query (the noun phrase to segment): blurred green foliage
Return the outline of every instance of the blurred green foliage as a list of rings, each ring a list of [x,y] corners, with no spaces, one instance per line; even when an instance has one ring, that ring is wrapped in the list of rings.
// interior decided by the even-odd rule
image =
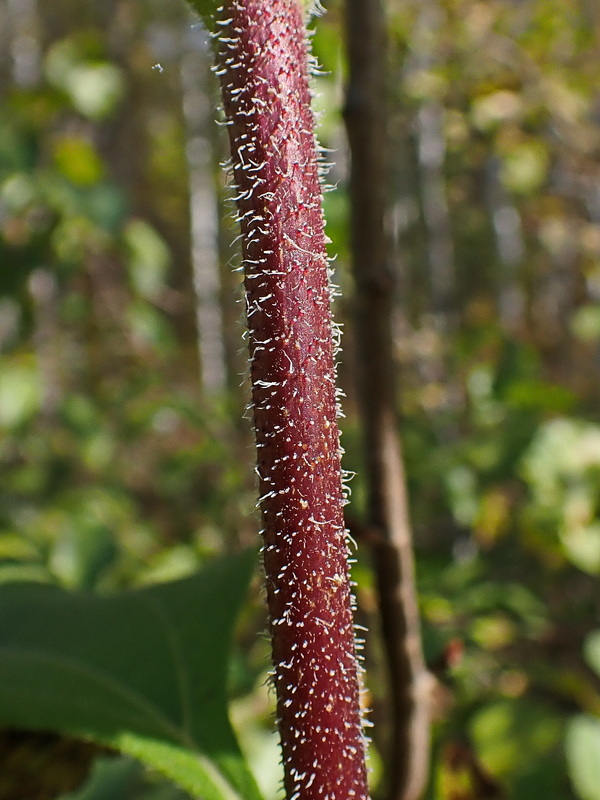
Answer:
[[[22,566],[26,573],[74,587],[110,586],[194,570],[207,555],[220,551],[225,540],[239,537],[237,505],[248,514],[253,504],[244,473],[228,440],[233,429],[223,403],[202,403],[193,339],[185,345],[176,327],[193,329],[193,301],[176,285],[190,263],[175,271],[172,250],[159,228],[136,213],[135,200],[119,182],[110,143],[102,153],[98,141],[112,133],[102,128],[123,111],[124,94],[131,91],[132,73],[106,60],[106,31],[76,30],[49,46],[43,60],[43,76],[35,89],[8,86],[0,116],[0,197],[2,216],[0,291],[0,454],[3,474],[0,525],[3,558],[0,568],[13,578]],[[233,514],[225,500],[233,493],[238,496]],[[162,198],[157,198],[155,214],[160,223]]]
[[[481,796],[599,800],[600,682],[598,650],[600,546],[600,262],[599,158],[600,11],[585,0],[409,0],[389,3],[390,69],[390,227],[399,279],[394,347],[398,365],[403,444],[415,532],[426,655],[443,688],[437,703],[430,798],[472,800]],[[52,4],[30,3],[22,14],[3,1],[6,46],[0,58],[0,581],[29,580],[100,592],[186,576],[213,556],[255,541],[257,529],[248,430],[240,422],[239,361],[227,359],[228,387],[215,396],[204,389],[198,353],[188,174],[198,139],[194,113],[214,116],[214,87],[202,76],[203,113],[184,81],[186,58],[201,77],[202,33],[177,0],[91,4],[56,0]],[[315,22],[314,49],[326,73],[316,79],[323,145],[338,150],[329,179],[337,188],[325,197],[337,281],[344,289],[337,316],[348,323],[340,375],[346,394],[346,467],[356,473],[350,514],[360,517],[364,494],[353,384],[347,177],[340,113],[343,97],[342,4],[331,0],[327,14]],[[268,644],[254,635],[265,626],[256,596],[243,616],[230,669],[235,718],[265,794],[277,793],[276,747],[270,731],[272,705],[263,684],[268,667]],[[87,782],[69,800],[176,798],[180,795],[127,761],[101,758]],[[385,736],[382,664],[374,634],[367,639],[366,664],[374,723],[374,782]],[[360,618],[377,630],[367,546],[363,545],[355,569]],[[211,165],[203,175],[222,210],[221,145],[209,140]],[[450,253],[451,303],[440,311],[437,282],[442,252]],[[231,226],[224,223],[213,249],[224,268],[230,258]],[[221,310],[234,299],[222,271]],[[239,331],[226,328],[218,334],[237,343]]]

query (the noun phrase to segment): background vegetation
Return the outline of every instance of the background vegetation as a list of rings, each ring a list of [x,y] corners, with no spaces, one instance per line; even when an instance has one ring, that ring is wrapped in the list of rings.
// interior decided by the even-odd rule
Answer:
[[[426,657],[438,677],[431,797],[447,800],[493,797],[597,800],[600,796],[600,649],[598,577],[600,562],[600,8],[585,0],[390,0],[387,7],[390,44],[388,98],[393,158],[388,219],[399,279],[394,334],[404,454],[410,493]],[[189,575],[215,555],[239,549],[257,540],[251,434],[241,414],[248,395],[240,377],[245,372],[234,231],[219,163],[226,153],[213,121],[217,102],[206,36],[179,0],[109,0],[105,2],[1,0],[0,22],[0,581],[32,580],[102,592]],[[313,47],[325,73],[316,79],[323,145],[334,150],[326,208],[337,282],[343,287],[336,318],[348,320],[353,291],[349,270],[347,151],[341,120],[345,66],[341,2],[332,0],[316,27]],[[235,721],[265,794],[275,796],[280,778],[267,689],[268,651],[260,592],[255,586],[239,631],[229,680]],[[368,542],[359,548],[355,569],[360,621],[372,626],[365,655],[373,722],[373,778],[376,786],[386,730],[381,658]],[[112,779],[124,798],[177,798],[182,794],[128,761],[100,757],[86,786],[68,798],[100,798]],[[360,521],[365,502],[355,397],[352,329],[347,325],[339,374],[347,396],[343,423],[347,470],[355,472],[349,516]],[[24,755],[15,757],[15,736],[6,735],[1,757],[16,776]],[[27,796],[45,797],[43,785]]]

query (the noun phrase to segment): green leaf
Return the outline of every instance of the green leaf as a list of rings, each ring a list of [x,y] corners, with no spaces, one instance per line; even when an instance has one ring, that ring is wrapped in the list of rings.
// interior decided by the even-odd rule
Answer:
[[[570,328],[576,337],[585,342],[591,342],[600,338],[600,309],[597,304],[588,304],[581,306],[578,310],[574,312],[570,322]]]
[[[65,91],[77,111],[92,120],[102,120],[113,112],[124,95],[125,89],[123,71],[114,64],[103,61],[92,60],[82,51],[81,46],[74,38],[67,38],[54,43],[49,50],[45,62],[46,75],[51,84]]]
[[[215,0],[188,0],[188,2],[191,7],[201,18],[207,30],[214,32],[216,28],[215,21],[215,14],[220,4]]]
[[[600,630],[594,630],[588,634],[585,640],[583,649],[585,659],[588,665],[595,671],[597,675],[600,675]]]
[[[80,136],[68,134],[56,138],[53,144],[53,155],[55,164],[61,173],[69,180],[78,186],[91,186],[100,181],[104,175],[104,165],[98,153],[92,143]]]
[[[566,737],[565,746],[571,780],[579,797],[583,800],[600,800],[600,720],[584,715],[578,715],[569,724]]]
[[[142,220],[137,219],[129,222],[124,231],[124,238],[128,252],[129,270],[134,289],[140,296],[149,300],[155,300],[163,290],[170,262],[170,252],[164,240],[149,224]]]
[[[26,421],[36,413],[41,403],[41,383],[38,369],[34,363],[12,363],[7,359],[3,359],[0,374],[0,426],[8,428],[16,427]]]
[[[114,800],[114,798],[129,798],[133,796],[132,788],[139,780],[139,776],[142,769],[138,762],[129,759],[125,757],[118,758],[112,757],[100,757],[94,763],[88,779],[78,790],[65,796],[60,800]]]
[[[114,64],[104,63],[90,63],[78,65],[69,72],[66,88],[75,108],[85,116],[93,120],[101,120],[108,116],[114,111],[124,94],[124,85],[122,71]]]
[[[511,778],[528,770],[532,759],[539,760],[551,754],[562,738],[562,724],[560,718],[548,710],[545,705],[523,698],[499,700],[485,705],[473,716],[470,726],[470,732],[483,765],[498,777]]]
[[[53,730],[94,740],[136,757],[202,800],[221,800],[225,798],[259,800],[260,794],[238,748],[227,714],[226,686],[228,649],[233,625],[244,597],[255,554],[249,552],[217,561],[191,578],[103,597],[85,593],[70,593],[47,585],[18,583],[0,586],[0,724],[27,728]]]

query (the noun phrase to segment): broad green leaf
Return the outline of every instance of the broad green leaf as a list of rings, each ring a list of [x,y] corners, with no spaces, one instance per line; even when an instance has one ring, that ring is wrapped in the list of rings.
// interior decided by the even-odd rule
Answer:
[[[600,800],[600,720],[584,715],[578,715],[569,724],[566,737],[565,746],[570,776],[572,782],[579,797],[583,800]]]
[[[8,584],[0,586],[0,725],[55,730],[107,744],[148,764],[201,800],[259,800],[259,792],[240,752],[227,715],[226,687],[228,646],[239,607],[243,601],[253,561],[252,552],[211,563],[205,570],[187,579],[102,597],[84,593],[69,593],[52,586],[37,584]]]

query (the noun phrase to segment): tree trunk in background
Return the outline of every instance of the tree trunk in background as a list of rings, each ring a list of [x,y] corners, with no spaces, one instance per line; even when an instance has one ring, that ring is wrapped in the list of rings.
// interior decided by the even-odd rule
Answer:
[[[4,30],[1,35],[7,48],[4,52],[10,52],[10,66],[9,71],[15,86],[31,88],[35,86],[41,78],[41,48],[40,43],[41,23],[38,11],[37,0],[8,0],[2,9],[3,13],[0,22]]]
[[[410,523],[403,465],[397,429],[391,326],[395,278],[389,264],[389,249],[385,223],[387,187],[386,74],[385,19],[380,0],[347,0],[347,42],[349,57],[349,78],[345,114],[352,159],[350,186],[351,202],[351,237],[353,268],[356,284],[356,321],[355,332],[359,364],[359,393],[365,429],[364,436],[369,491],[368,526],[378,533],[373,552],[387,664],[393,729],[389,752],[384,753],[386,794],[388,800],[414,800],[421,796],[427,779],[429,755],[429,718],[428,699],[430,680],[422,654]]]
[[[427,237],[427,256],[431,297],[430,306],[437,330],[441,333],[452,330],[456,325],[455,290],[454,250],[444,173],[444,164],[446,152],[444,129],[444,106],[433,96],[423,100],[415,119],[415,129],[418,151],[422,213]],[[418,71],[426,71],[434,65],[436,60],[435,48],[438,40],[438,31],[443,26],[442,11],[437,0],[424,0],[413,36],[411,66]]]
[[[514,336],[523,331],[525,306],[525,294],[519,278],[520,269],[525,253],[525,245],[520,214],[499,179],[499,164],[497,159],[489,158],[486,167],[486,197],[493,229],[498,260],[500,269],[497,286],[497,294],[498,312],[500,323],[506,334]]]
[[[1,0],[0,5],[0,90],[5,91],[9,84],[11,73],[10,45],[11,37],[9,8],[7,0]]]
[[[189,166],[192,257],[201,381],[203,392],[209,395],[222,393],[226,386],[226,366],[223,333],[223,318],[220,300],[220,288],[216,186],[214,171],[215,155],[213,146],[214,108],[210,101],[215,93],[210,90],[212,55],[207,33],[199,24],[191,31],[194,35],[182,61],[183,104],[187,131],[186,151]]]

